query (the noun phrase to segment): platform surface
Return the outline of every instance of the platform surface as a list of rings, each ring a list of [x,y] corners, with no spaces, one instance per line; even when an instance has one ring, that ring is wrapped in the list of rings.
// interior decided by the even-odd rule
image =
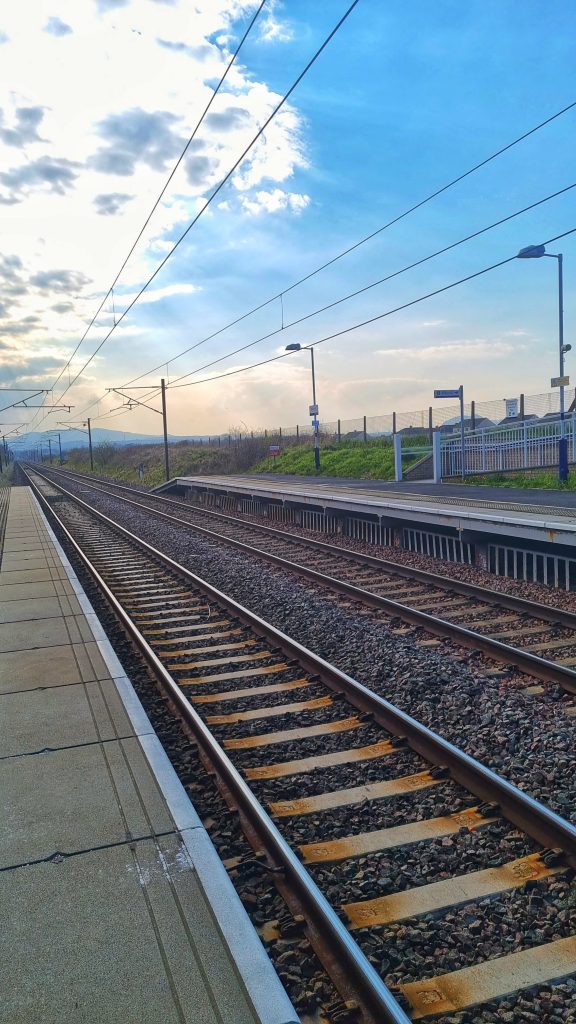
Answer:
[[[205,831],[164,752],[89,603],[28,488],[11,490],[0,578],[0,938],[0,1024],[117,1024],[287,1024],[297,1017]]]
[[[485,488],[454,485],[410,483],[396,484],[387,482],[279,476],[270,475],[190,476],[178,477],[153,489],[160,492],[176,484],[185,488],[206,488],[255,498],[260,497],[323,507],[327,510],[339,509],[350,513],[375,514],[412,523],[416,521],[451,527],[461,531],[467,529],[496,534],[504,532],[522,537],[572,545],[576,544],[576,495],[572,492],[549,492],[543,500],[535,501],[534,491],[516,493],[514,501],[505,489]],[[484,496],[481,492],[488,491],[490,497]]]

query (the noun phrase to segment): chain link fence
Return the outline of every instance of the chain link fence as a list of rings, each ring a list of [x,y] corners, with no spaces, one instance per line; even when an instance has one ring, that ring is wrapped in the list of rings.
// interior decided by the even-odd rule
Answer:
[[[346,441],[370,442],[376,440],[391,439],[394,434],[401,434],[403,447],[409,447],[418,437],[421,441],[431,443],[434,429],[449,434],[460,430],[460,404],[448,405],[440,401],[430,407],[409,412],[391,412],[386,414],[320,422],[320,432],[323,442]],[[559,389],[550,392],[534,395],[519,394],[513,398],[465,402],[465,426],[468,431],[511,423],[520,423],[557,415],[559,411]],[[235,445],[255,439],[273,444],[309,444],[313,435],[313,427],[308,423],[289,426],[279,426],[256,430],[231,430],[227,433],[197,440],[196,444]],[[572,410],[576,405],[576,388],[565,388],[566,411]]]

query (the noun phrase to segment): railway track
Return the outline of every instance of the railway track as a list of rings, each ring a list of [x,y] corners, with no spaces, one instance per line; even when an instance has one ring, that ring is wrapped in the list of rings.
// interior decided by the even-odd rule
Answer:
[[[437,636],[447,638],[543,681],[556,683],[569,693],[576,694],[576,614],[571,612],[396,563],[337,545],[302,537],[279,529],[249,522],[218,511],[201,509],[188,503],[142,493],[120,485],[91,481],[82,475],[58,472],[61,477],[70,479],[188,528],[212,539],[216,538],[316,582],[339,594],[359,601]]]
[[[404,713],[55,483],[30,472],[28,476],[41,503],[56,521],[190,729],[231,806],[238,809],[249,841],[264,859],[294,918],[291,926],[303,929],[343,996],[333,1024],[392,1022],[396,1024],[433,1017],[444,1022],[538,1021],[569,1022],[576,1007],[576,903],[571,881],[576,862],[576,828]]]

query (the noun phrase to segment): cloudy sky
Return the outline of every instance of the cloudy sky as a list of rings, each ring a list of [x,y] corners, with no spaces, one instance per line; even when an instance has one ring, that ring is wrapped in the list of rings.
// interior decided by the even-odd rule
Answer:
[[[84,365],[224,177],[349,4],[347,0],[267,0],[246,42],[113,291],[112,283],[259,3],[243,0],[29,0],[0,9],[0,373],[2,386],[48,388],[73,406],[71,421],[90,415],[100,426],[157,432],[160,417],[142,408],[106,415],[123,401],[106,389],[180,378],[201,382],[168,391],[171,432],[206,433],[307,421],[309,362],[305,353],[212,381],[206,379],[273,357],[290,342],[316,342],[504,259],[522,247],[576,228],[575,190],[343,303],[335,301],[575,182],[576,110],[569,111],[493,162],[294,289],[292,285],[494,152],[575,100],[574,67],[576,8],[570,0],[468,0],[362,0],[256,145],[86,369]],[[454,290],[318,345],[317,356],[319,400],[323,419],[417,409],[429,405],[433,387],[463,385],[478,400],[544,392],[557,368],[555,263],[516,261]],[[574,326],[576,234],[559,242],[565,255],[567,341]],[[47,429],[67,417],[61,412],[5,412],[0,432],[16,421]],[[19,396],[4,391],[5,404]]]

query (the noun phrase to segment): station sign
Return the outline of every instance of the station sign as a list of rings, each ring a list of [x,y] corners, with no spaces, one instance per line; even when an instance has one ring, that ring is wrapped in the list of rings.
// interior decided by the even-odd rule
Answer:
[[[269,452],[270,456],[275,457],[279,456],[281,452],[281,450],[280,445],[275,445],[275,444],[269,446]]]
[[[564,376],[551,379],[551,387],[560,387],[569,385],[570,381],[569,376]]]
[[[460,398],[460,389],[435,389],[434,392],[434,398]]]
[[[519,403],[517,397],[512,399],[506,399],[505,402],[506,418],[517,418],[519,411]]]
[[[309,415],[312,417],[317,417],[318,415],[319,409],[317,404],[313,404],[309,406]]]

